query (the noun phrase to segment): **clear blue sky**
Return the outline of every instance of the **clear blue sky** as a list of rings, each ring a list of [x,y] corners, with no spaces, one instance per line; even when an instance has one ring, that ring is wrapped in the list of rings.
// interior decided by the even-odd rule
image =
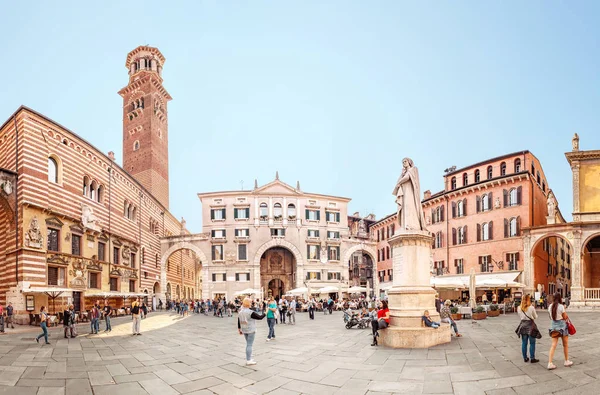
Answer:
[[[572,217],[571,171],[564,157],[574,131],[580,134],[582,149],[600,149],[599,1],[409,2],[398,1],[202,2],[129,1],[91,3],[75,1],[55,3],[41,2],[10,2],[3,5],[0,29],[1,79],[0,118],[5,119],[21,104],[27,105],[75,131],[103,151],[114,150],[121,164],[122,138],[122,102],[116,91],[127,84],[126,54],[140,44],[156,46],[165,54],[164,84],[174,99],[169,105],[171,212],[186,218],[190,231],[201,232],[201,206],[195,193],[240,188],[240,179],[246,188],[272,181],[277,169],[282,180],[293,185],[299,180],[304,191],[351,197],[350,212],[375,213],[379,218],[396,210],[392,190],[401,169],[402,156],[412,157],[420,171],[422,189],[441,190],[443,170],[452,165],[460,167],[506,153],[528,149],[539,157],[565,217]]]

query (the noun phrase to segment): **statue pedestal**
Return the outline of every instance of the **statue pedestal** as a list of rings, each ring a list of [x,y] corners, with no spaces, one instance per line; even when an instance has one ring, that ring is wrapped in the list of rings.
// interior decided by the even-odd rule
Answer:
[[[380,340],[383,345],[395,348],[426,348],[436,345],[451,342],[451,332],[450,325],[442,323],[441,327],[436,329],[425,327],[421,320],[424,311],[428,310],[433,321],[440,322],[440,317],[435,308],[435,298],[436,292],[430,285],[430,260],[433,237],[426,231],[401,231],[388,240],[393,256],[393,286],[388,292],[388,300],[390,312],[390,327],[380,331]]]

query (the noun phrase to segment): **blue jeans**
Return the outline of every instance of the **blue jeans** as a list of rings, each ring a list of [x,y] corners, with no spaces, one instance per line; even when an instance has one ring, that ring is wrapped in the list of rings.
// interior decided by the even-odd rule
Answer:
[[[244,336],[246,340],[246,361],[248,361],[252,360],[252,348],[255,337],[255,332],[253,333],[244,334]]]
[[[45,321],[41,323],[41,327],[43,331],[43,333],[39,335],[38,335],[36,339],[39,341],[40,338],[44,337],[45,339],[45,343],[48,344],[49,344],[48,339],[48,332],[46,323]]]
[[[99,330],[99,319],[97,318],[92,318],[90,325],[91,325],[91,332],[97,334]]]
[[[111,325],[111,321],[110,316],[105,316],[106,330],[106,331],[110,331],[112,330]]]
[[[438,328],[440,327],[440,323],[434,322],[432,322],[431,325],[432,328]]]
[[[267,318],[267,321],[269,329],[268,339],[275,338],[275,328],[274,330],[275,324],[275,318]]]
[[[527,359],[527,344],[529,341],[529,349],[530,359],[535,359],[536,338],[532,336],[524,334],[521,335],[522,343],[522,351],[523,359]]]

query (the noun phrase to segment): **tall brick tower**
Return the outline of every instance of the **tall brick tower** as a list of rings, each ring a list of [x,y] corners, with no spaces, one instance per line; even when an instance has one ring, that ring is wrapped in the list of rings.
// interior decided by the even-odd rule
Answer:
[[[157,48],[146,46],[139,46],[127,55],[126,66],[129,72],[129,84],[118,92],[123,98],[123,168],[137,179],[143,186],[167,208],[169,207],[168,140],[168,127],[167,104],[172,98],[163,86],[161,74],[165,59],[161,52]]]

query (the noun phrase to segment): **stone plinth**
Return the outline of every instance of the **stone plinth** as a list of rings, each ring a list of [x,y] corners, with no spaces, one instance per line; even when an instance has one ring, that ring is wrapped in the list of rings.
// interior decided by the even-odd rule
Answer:
[[[393,287],[388,292],[388,300],[390,312],[390,328],[380,331],[380,335],[382,344],[396,348],[424,348],[450,342],[451,338],[450,326],[446,323],[437,329],[429,328],[422,326],[421,318],[425,310],[429,311],[432,320],[439,322],[440,317],[435,308],[435,296],[436,292],[430,285],[430,271],[431,249],[433,238],[428,231],[397,232],[388,242],[392,249],[393,269]]]

